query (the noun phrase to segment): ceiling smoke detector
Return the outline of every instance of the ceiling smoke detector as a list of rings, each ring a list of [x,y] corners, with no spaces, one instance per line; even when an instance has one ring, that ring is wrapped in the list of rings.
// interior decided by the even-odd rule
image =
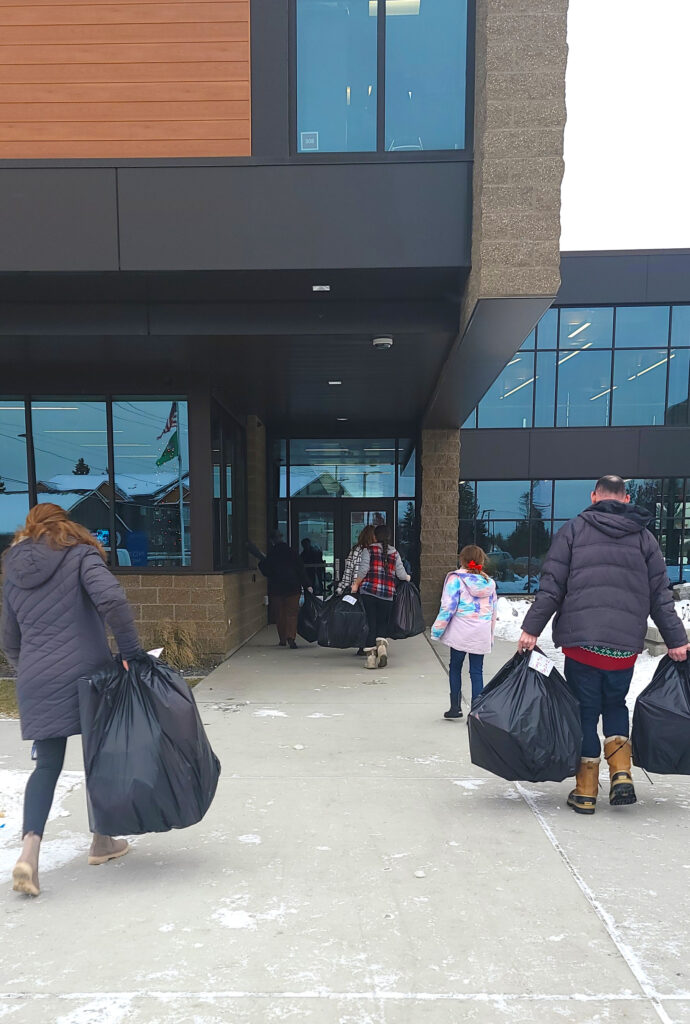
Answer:
[[[390,349],[393,345],[393,338],[389,336],[382,336],[374,338],[372,342],[373,346],[377,349],[382,350]]]

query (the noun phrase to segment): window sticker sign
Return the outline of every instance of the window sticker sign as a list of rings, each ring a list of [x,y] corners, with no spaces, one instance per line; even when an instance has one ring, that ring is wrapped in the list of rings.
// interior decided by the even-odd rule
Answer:
[[[302,152],[319,151],[319,131],[313,131],[309,132],[303,131],[300,134],[300,147]]]

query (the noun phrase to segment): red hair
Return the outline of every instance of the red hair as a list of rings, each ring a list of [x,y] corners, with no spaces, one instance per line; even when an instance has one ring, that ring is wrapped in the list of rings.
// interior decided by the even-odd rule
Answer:
[[[94,536],[84,527],[72,521],[61,507],[52,503],[43,503],[35,506],[30,510],[25,523],[15,534],[13,544],[29,539],[35,541],[44,541],[55,550],[83,544],[94,547],[105,561],[107,560],[104,548]]]

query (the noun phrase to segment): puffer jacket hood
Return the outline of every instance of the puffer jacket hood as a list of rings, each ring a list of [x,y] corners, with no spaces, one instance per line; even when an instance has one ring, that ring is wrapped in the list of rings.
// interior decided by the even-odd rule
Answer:
[[[483,597],[488,593],[493,581],[477,573],[471,573],[463,569],[461,569],[456,572],[471,595],[476,598]]]
[[[618,538],[628,535],[641,532],[647,528],[651,520],[651,515],[644,509],[638,506],[609,499],[591,505],[580,514],[581,518],[609,537]]]
[[[43,541],[24,540],[12,547],[5,556],[3,569],[5,577],[19,588],[23,590],[31,590],[48,582],[56,572],[64,560],[69,548],[55,549]]]

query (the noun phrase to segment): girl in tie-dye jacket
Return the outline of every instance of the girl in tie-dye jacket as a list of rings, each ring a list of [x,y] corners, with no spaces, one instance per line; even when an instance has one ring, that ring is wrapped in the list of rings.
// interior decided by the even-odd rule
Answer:
[[[445,579],[440,612],[431,629],[432,638],[447,644],[451,649],[449,677],[451,705],[444,717],[448,719],[461,718],[461,674],[465,656],[469,654],[469,667],[473,699],[478,696],[483,688],[483,657],[492,650],[497,608],[496,585],[484,570],[486,556],[482,549],[474,545],[468,545],[460,552],[460,568],[449,573]]]

